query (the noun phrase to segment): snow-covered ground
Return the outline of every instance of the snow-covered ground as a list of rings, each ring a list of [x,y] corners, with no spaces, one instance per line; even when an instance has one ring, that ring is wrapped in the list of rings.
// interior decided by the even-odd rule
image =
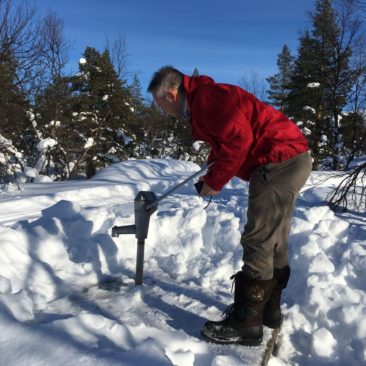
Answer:
[[[199,169],[194,163],[172,160],[124,161],[102,171],[91,180],[57,183],[25,184],[20,192],[11,186],[0,194],[0,328],[0,365],[131,365],[221,366],[255,365],[262,349],[208,344],[200,339],[200,329],[205,319],[219,319],[221,313],[232,300],[230,276],[240,269],[242,252],[239,242],[240,234],[245,222],[247,201],[247,183],[234,179],[205,211],[206,202],[196,195],[192,182],[160,203],[158,211],[152,215],[145,251],[145,277],[143,286],[134,286],[136,239],[132,234],[113,239],[110,235],[112,226],[134,224],[133,202],[138,190],[154,191],[158,196]],[[297,202],[290,240],[291,279],[284,297],[284,320],[277,357],[271,358],[270,365],[366,365],[366,214],[347,213],[336,215],[326,206],[324,199],[331,186],[336,184],[336,179],[322,180],[328,173],[313,173]],[[109,281],[114,281],[112,288],[104,289]]]

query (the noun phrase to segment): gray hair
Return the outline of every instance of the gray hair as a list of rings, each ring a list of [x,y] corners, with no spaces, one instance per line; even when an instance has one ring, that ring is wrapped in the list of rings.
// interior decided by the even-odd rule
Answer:
[[[173,89],[178,88],[182,85],[183,77],[183,73],[172,67],[173,66],[168,65],[161,68],[156,72],[154,74],[152,78],[148,87],[147,91],[160,97],[164,97],[167,91]]]

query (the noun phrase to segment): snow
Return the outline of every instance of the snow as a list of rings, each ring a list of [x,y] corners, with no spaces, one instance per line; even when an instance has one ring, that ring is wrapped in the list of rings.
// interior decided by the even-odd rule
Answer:
[[[38,171],[35,169],[31,167],[25,167],[24,170],[24,175],[31,178],[36,178],[38,175]]]
[[[201,145],[204,143],[201,141],[195,141],[192,145],[192,146],[195,151],[199,151],[201,147]]]
[[[326,135],[321,135],[321,141],[325,143],[329,140],[328,139]]]
[[[22,157],[22,153],[17,151],[17,150],[13,145],[12,141],[5,138],[4,136],[0,135],[0,146],[2,151],[0,154],[0,162],[5,165],[8,163],[9,158],[4,154],[7,153],[14,154],[15,158],[21,159]]]
[[[349,168],[355,168],[361,165],[366,164],[366,156],[363,156],[356,158],[349,164]]]
[[[134,235],[122,235],[118,238],[111,238],[111,228],[116,225],[131,225],[134,221],[134,198],[140,190],[153,191],[159,196],[200,168],[193,162],[170,160],[131,160],[115,164],[88,180],[23,184],[21,190],[7,189],[0,194],[0,325],[5,331],[0,334],[1,364],[14,366],[63,365],[154,365],[201,366],[258,365],[263,347],[223,346],[205,343],[200,336],[200,330],[205,319],[219,319],[221,313],[232,301],[230,276],[241,268],[242,249],[239,243],[247,206],[248,184],[237,179],[232,180],[205,211],[206,201],[196,195],[192,181],[159,203],[158,210],[151,217],[149,232],[145,247],[144,285],[135,287],[136,241]],[[295,207],[290,238],[290,262],[292,275],[283,299],[284,321],[279,339],[279,350],[269,365],[360,365],[366,363],[366,242],[366,213],[333,213],[324,202],[326,195],[342,178],[332,178],[329,172],[313,172]],[[265,340],[271,332],[265,327]]]
[[[329,358],[333,355],[334,348],[337,344],[337,343],[333,336],[331,332],[325,328],[320,328],[314,332],[312,339],[313,348],[316,355]]]
[[[116,132],[118,137],[123,139],[124,144],[127,145],[133,141],[133,139],[125,134],[121,129],[120,129],[116,130]]]
[[[335,270],[335,266],[333,264],[324,253],[319,253],[312,261],[310,264],[309,269],[309,273],[331,273]]]
[[[12,142],[1,135],[0,136],[0,145],[2,145],[6,147],[8,147],[12,145]]]
[[[39,142],[37,146],[37,150],[41,152],[42,151],[46,150],[50,148],[53,148],[56,144],[57,146],[57,141],[51,138],[45,138]]]
[[[94,144],[94,139],[92,137],[88,137],[90,138],[87,138],[87,140],[84,145],[84,149],[88,149],[92,147]]]
[[[304,106],[303,109],[304,111],[308,111],[312,113],[312,114],[316,114],[316,110],[312,107],[308,106]]]
[[[308,83],[307,86],[309,88],[316,88],[320,87],[320,83],[318,82],[311,82],[313,83]]]
[[[305,135],[307,136],[311,135],[311,130],[309,128],[305,127],[302,129],[302,130]]]
[[[50,126],[54,126],[59,127],[61,126],[61,122],[60,121],[56,121],[52,120],[49,124]]]
[[[87,62],[85,58],[80,58],[79,61],[80,66],[81,65],[85,65]]]

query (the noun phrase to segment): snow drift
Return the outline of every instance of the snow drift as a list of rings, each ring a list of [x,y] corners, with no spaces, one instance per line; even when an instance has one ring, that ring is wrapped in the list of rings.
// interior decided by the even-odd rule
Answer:
[[[98,173],[92,180],[72,182],[25,184],[20,191],[9,189],[0,194],[0,324],[5,331],[0,335],[1,365],[184,365],[254,365],[258,360],[259,348],[210,345],[200,339],[200,329],[206,318],[216,319],[232,300],[230,276],[241,268],[242,250],[238,242],[246,219],[247,184],[235,178],[205,211],[206,202],[196,194],[192,183],[185,185],[180,191],[161,202],[158,211],[152,216],[145,251],[145,281],[143,286],[135,287],[133,281],[136,256],[136,242],[133,234],[110,238],[111,226],[133,224],[133,200],[139,190],[153,190],[158,196],[199,169],[196,164],[172,160],[134,160],[116,164]],[[292,276],[284,298],[285,320],[281,332],[279,353],[271,361],[272,365],[290,364],[309,365],[358,365],[366,362],[366,300],[364,279],[366,275],[366,221],[364,213],[335,215],[322,200],[336,180],[322,181],[322,174],[314,172],[300,195],[295,209],[290,240],[290,257]],[[265,329],[266,338],[270,331]]]

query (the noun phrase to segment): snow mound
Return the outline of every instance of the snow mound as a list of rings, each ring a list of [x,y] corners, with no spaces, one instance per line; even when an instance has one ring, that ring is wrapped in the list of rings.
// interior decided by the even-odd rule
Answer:
[[[111,238],[111,227],[134,224],[133,200],[139,190],[152,190],[159,196],[198,170],[198,166],[190,162],[170,160],[130,160],[101,171],[91,180],[74,182],[26,184],[21,191],[9,191],[0,193],[0,233],[1,237],[0,276],[0,326],[7,331],[0,335],[1,364],[8,365],[139,365],[259,365],[262,348],[244,348],[240,346],[217,346],[201,341],[200,330],[205,319],[220,319],[222,312],[232,301],[230,276],[242,267],[240,236],[246,221],[245,215],[249,185],[234,178],[205,211],[206,201],[196,195],[192,181],[159,203],[158,210],[151,216],[149,233],[145,246],[144,286],[135,287],[136,241],[134,235],[122,235],[118,238]],[[270,366],[289,364],[312,365],[358,365],[366,362],[366,243],[366,219],[364,214],[334,214],[324,203],[324,197],[336,180],[324,180],[328,173],[313,173],[297,202],[292,223],[289,246],[292,275],[283,299],[284,320],[277,357],[271,360]],[[263,336],[268,339],[270,332],[266,327]]]
[[[314,352],[319,356],[328,358],[332,356],[334,351],[334,349],[337,344],[337,343],[333,336],[331,332],[325,328],[320,328],[314,332],[312,341],[313,343]]]

